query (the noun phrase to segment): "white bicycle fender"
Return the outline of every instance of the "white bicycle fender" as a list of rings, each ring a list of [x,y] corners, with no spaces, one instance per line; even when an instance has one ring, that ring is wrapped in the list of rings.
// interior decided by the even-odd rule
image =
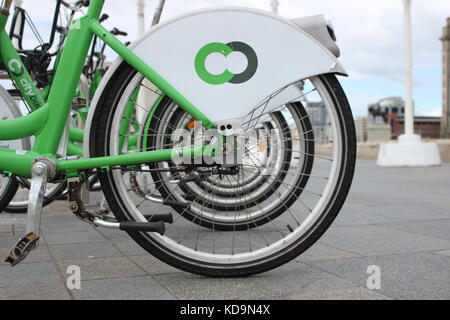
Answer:
[[[347,74],[336,56],[310,34],[291,21],[264,11],[238,7],[225,7],[197,11],[168,21],[150,30],[130,46],[133,51],[210,119],[217,122],[242,117],[271,94],[288,85],[318,75],[330,73]],[[112,65],[104,77],[92,102],[86,127],[90,128],[94,113],[103,90],[122,61],[119,57]],[[89,154],[89,143],[85,143],[85,156]],[[86,129],[85,142],[90,138],[89,129]]]

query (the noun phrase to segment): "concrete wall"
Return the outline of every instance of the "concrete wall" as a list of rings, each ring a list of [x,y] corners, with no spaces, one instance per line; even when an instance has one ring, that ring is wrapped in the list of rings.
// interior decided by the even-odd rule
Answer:
[[[367,128],[367,141],[372,142],[385,141],[391,139],[392,133],[390,125],[368,125]]]

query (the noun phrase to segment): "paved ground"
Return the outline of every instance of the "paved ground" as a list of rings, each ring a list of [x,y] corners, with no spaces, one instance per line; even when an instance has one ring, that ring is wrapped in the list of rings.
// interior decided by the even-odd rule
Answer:
[[[0,263],[0,299],[234,299],[450,299],[450,164],[439,168],[417,169],[384,169],[376,167],[374,161],[359,161],[356,177],[351,195],[339,218],[324,238],[308,252],[294,262],[266,274],[244,279],[222,280],[204,278],[177,271],[153,258],[121,232],[95,229],[72,217],[64,203],[57,203],[47,209],[43,220],[44,242],[25,262],[13,269],[5,264]],[[2,261],[23,230],[23,216],[4,215],[0,215],[0,257]],[[82,289],[70,291],[66,287],[67,268],[70,264],[82,267]],[[367,268],[373,265],[381,267],[381,290],[367,290]]]

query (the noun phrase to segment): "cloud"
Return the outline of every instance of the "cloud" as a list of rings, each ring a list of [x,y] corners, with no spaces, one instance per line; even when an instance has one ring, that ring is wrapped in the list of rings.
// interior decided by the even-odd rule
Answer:
[[[290,18],[307,15],[324,14],[332,21],[336,29],[340,46],[342,50],[342,60],[348,69],[360,75],[383,75],[389,77],[394,77],[403,70],[402,5],[400,0],[347,0],[343,1],[327,0],[280,0],[280,14]],[[413,7],[414,49],[415,67],[419,68],[436,66],[440,63],[441,45],[439,40],[446,17],[450,14],[450,0],[413,0]],[[167,0],[163,20],[196,9],[221,5],[243,5],[260,9],[269,10],[270,0],[225,0],[221,1],[213,0]],[[135,0],[131,1],[111,0],[105,2],[105,11],[112,17],[106,22],[106,26],[115,26],[128,31],[131,39],[136,36]],[[51,22],[51,11],[54,5],[54,0],[25,0],[25,7],[30,9],[31,15],[42,25]],[[157,1],[147,1],[147,22],[150,23],[153,10]]]
[[[401,0],[345,0],[341,1],[331,0],[279,0],[280,4],[279,12],[283,16],[290,18],[318,14],[323,14],[333,22],[338,35],[338,43],[342,51],[342,62],[354,79],[377,79],[382,82],[402,84],[403,78],[403,9]],[[439,41],[447,16],[450,16],[450,0],[413,0],[413,31],[415,82],[419,85],[425,83],[433,88],[434,93],[440,97],[440,78],[422,78],[422,74],[426,74],[428,69],[436,69],[441,67],[441,51],[442,45]],[[266,10],[270,10],[270,0],[167,0],[162,20],[193,10],[208,7],[227,5],[247,6]],[[112,17],[104,24],[109,27],[117,27],[130,33],[129,39],[136,38],[136,1],[108,0],[105,4],[105,11]],[[24,0],[25,6],[41,27],[49,24],[54,0]],[[355,95],[354,99],[363,104],[363,90],[354,91],[352,85],[347,88],[349,96]],[[151,22],[153,10],[158,0],[147,1],[147,25]],[[436,109],[440,105],[433,105],[428,108]],[[399,90],[397,95],[402,95],[403,91]],[[373,101],[365,101],[366,105]],[[371,96],[366,94],[367,99]]]

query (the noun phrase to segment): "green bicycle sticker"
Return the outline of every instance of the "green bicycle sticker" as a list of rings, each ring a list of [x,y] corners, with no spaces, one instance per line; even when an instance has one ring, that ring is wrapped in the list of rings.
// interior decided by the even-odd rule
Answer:
[[[24,74],[24,70],[23,69],[22,64],[19,60],[15,59],[9,60],[8,67],[10,71],[14,76],[19,77],[23,75]]]
[[[226,44],[217,42],[206,44],[197,54],[195,60],[195,68],[198,75],[205,82],[212,85],[221,85],[226,83],[241,84],[250,80],[255,74],[258,68],[258,58],[256,52],[247,43],[237,42],[231,42]],[[246,56],[248,63],[246,70],[239,74],[235,74],[227,70],[220,74],[216,75],[209,72],[206,67],[206,60],[212,53],[219,53],[226,57],[233,52],[240,52]]]

